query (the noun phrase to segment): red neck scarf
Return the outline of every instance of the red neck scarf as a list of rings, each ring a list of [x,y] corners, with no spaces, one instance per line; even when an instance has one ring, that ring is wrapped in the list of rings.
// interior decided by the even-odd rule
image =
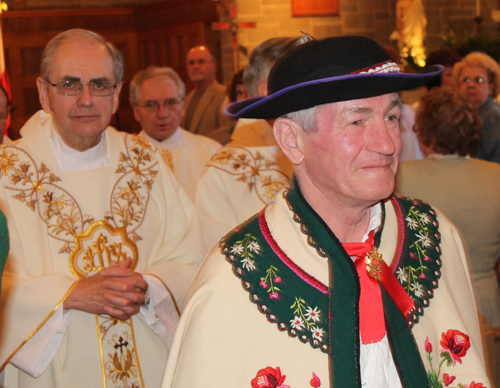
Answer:
[[[385,320],[381,292],[378,280],[401,312],[406,317],[412,308],[414,304],[413,300],[409,297],[385,262],[382,260],[382,256],[374,245],[374,230],[369,233],[368,240],[364,243],[342,243],[343,246],[349,256],[356,257],[355,266],[359,276],[361,289],[359,305],[360,313],[360,321],[359,325],[360,329],[362,343],[366,344],[379,342],[385,335]]]

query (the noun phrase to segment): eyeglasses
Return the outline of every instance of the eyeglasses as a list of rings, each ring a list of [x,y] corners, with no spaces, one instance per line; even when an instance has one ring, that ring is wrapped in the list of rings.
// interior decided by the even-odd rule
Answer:
[[[183,100],[179,100],[171,98],[173,99],[168,99],[164,100],[162,104],[158,101],[148,101],[144,104],[141,105],[139,104],[136,105],[142,108],[143,108],[152,113],[156,113],[162,106],[165,109],[172,110],[176,109],[182,101]]]
[[[92,81],[89,83],[83,84],[79,81],[75,80],[63,80],[53,84],[49,80],[45,79],[49,84],[54,87],[57,93],[64,96],[74,96],[79,95],[85,86],[89,86],[89,89],[92,96],[104,97],[112,95],[117,84],[112,84],[106,81]]]
[[[488,80],[487,80],[482,77],[473,77],[475,78],[468,77],[464,77],[460,79],[461,84],[462,83],[469,84],[473,82],[477,84],[482,84],[488,82]]]

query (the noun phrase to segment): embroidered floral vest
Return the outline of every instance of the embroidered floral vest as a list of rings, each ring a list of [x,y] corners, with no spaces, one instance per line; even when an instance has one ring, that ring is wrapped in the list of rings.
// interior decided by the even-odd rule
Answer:
[[[276,324],[279,330],[331,356],[331,386],[359,387],[361,383],[359,367],[359,280],[353,263],[335,236],[303,198],[296,183],[292,181],[291,188],[282,193],[290,209],[290,215],[302,232],[308,244],[329,263],[331,287],[322,283],[297,266],[282,250],[269,231],[264,210],[226,236],[221,242],[221,248],[228,261],[232,264],[235,275],[241,279],[243,288],[250,294],[250,299],[269,322]],[[436,214],[430,206],[415,199],[394,196],[389,198],[396,210],[399,230],[396,254],[390,267],[404,289],[415,302],[415,306],[407,317],[403,316],[385,291],[381,287],[390,339],[398,366],[408,386],[421,387],[430,385],[410,329],[425,312],[425,308],[429,306],[440,277],[440,238]]]

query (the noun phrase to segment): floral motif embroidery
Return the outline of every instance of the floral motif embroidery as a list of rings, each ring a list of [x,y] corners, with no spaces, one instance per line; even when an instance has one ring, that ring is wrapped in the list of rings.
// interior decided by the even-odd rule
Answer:
[[[139,387],[140,386],[138,381],[132,382],[130,380],[139,378],[139,370],[136,355],[135,348],[130,349],[127,347],[131,344],[121,336],[118,339],[114,338],[110,341],[113,341],[115,351],[113,355],[107,354],[110,360],[106,364],[106,368],[108,371],[108,376],[115,384],[121,381],[124,387],[129,387],[129,383],[133,384],[130,387]]]
[[[256,377],[251,380],[251,384],[252,388],[290,388],[290,386],[283,384],[286,376],[281,374],[280,366],[276,368],[268,367],[267,368],[259,370]]]
[[[288,385],[283,385],[286,375],[281,375],[280,367],[275,368],[267,367],[267,368],[259,370],[256,377],[251,380],[251,384],[252,388],[292,388]],[[321,388],[321,381],[317,375],[313,371],[312,375],[314,375],[310,381],[310,386],[314,388]]]
[[[416,206],[412,206],[409,211],[406,220],[410,229],[418,231],[416,235],[418,240],[409,246],[410,252],[409,254],[412,259],[418,260],[417,265],[409,265],[403,269],[398,267],[398,275],[402,272],[400,279],[405,279],[403,286],[409,295],[413,294],[420,299],[423,295],[422,285],[420,284],[419,279],[425,279],[428,268],[425,264],[429,259],[426,248],[433,248],[435,245],[429,237],[429,231],[427,225],[431,222],[427,214],[421,212]]]
[[[297,329],[303,330],[304,323],[307,327],[307,329],[314,333],[312,337],[321,339],[322,334],[324,331],[319,329],[316,327],[314,331],[312,327],[315,323],[320,321],[320,317],[321,311],[316,307],[313,308],[309,306],[305,309],[306,302],[303,298],[299,297],[295,297],[295,301],[290,308],[293,309],[294,318],[291,322],[293,327],[294,323],[300,322],[302,323],[301,328],[295,327]],[[320,335],[317,333],[321,333]]]
[[[118,166],[115,173],[120,175],[113,187],[111,195],[111,210],[104,214],[104,220],[96,222],[92,216],[84,215],[76,200],[64,188],[55,184],[62,181],[43,162],[38,165],[27,152],[22,149],[9,145],[2,148],[0,156],[0,170],[3,187],[17,193],[12,196],[34,212],[38,209],[39,216],[47,226],[47,232],[50,237],[64,242],[59,254],[69,254],[69,266],[75,276],[81,278],[89,276],[108,265],[111,259],[118,261],[132,251],[137,252],[136,242],[142,238],[135,232],[140,226],[145,216],[150,194],[157,172],[154,168],[157,164],[152,147],[146,140],[135,136],[125,135],[126,153],[121,152]],[[96,315],[102,364],[106,369],[105,379],[123,388],[144,386],[135,349],[132,320],[120,321],[106,315]],[[90,249],[81,249],[81,242],[86,239],[87,232],[95,231],[95,241],[89,241]],[[115,236],[114,231],[119,231],[117,241],[108,241],[108,237]],[[133,260],[132,270],[138,261]],[[104,361],[105,354],[111,361]],[[96,256],[98,265],[92,262]],[[84,264],[76,269],[76,263]],[[125,245],[132,248],[121,250]]]
[[[241,262],[244,268],[249,271],[252,271],[256,269],[255,262],[252,258],[254,257],[253,252],[260,255],[261,248],[257,241],[257,238],[249,233],[250,234],[246,234],[244,239],[236,242],[231,248],[231,253],[237,254],[243,258]]]
[[[313,377],[310,382],[311,387],[316,388],[321,388],[321,381],[317,375],[313,372]]]
[[[213,156],[207,165],[218,169],[228,173],[236,177],[236,181],[246,183],[250,193],[254,190],[259,199],[265,204],[271,203],[274,199],[276,195],[283,187],[288,186],[289,178],[279,168],[276,162],[266,158],[259,151],[253,152],[244,147],[226,146]]]
[[[433,351],[433,347],[427,336],[424,344],[425,350],[431,368],[427,372],[432,388],[443,388],[443,383],[447,388],[456,378],[456,377],[444,372],[441,379],[441,370],[445,361],[448,368],[455,366],[456,362],[462,363],[462,358],[466,356],[467,352],[470,347],[470,343],[468,335],[456,330],[449,330],[445,333],[442,333],[440,356],[441,360],[438,367],[437,372],[433,367],[433,358],[431,354]],[[485,388],[482,383],[477,383],[473,381],[468,385],[459,383],[458,388]]]
[[[281,277],[277,275],[278,269],[271,265],[266,272],[266,276],[261,278],[260,286],[267,290],[271,299],[277,299],[279,295],[277,291],[282,291],[275,285],[281,282]]]
[[[441,275],[440,269],[441,265],[440,234],[438,230],[439,225],[434,210],[428,205],[416,199],[399,196],[395,196],[390,198],[404,220],[407,232],[405,239],[401,244],[401,248],[407,252],[407,256],[396,257],[394,261],[398,264],[394,268],[396,277],[410,297],[415,301],[415,306],[408,316],[409,325],[412,326],[419,321],[419,316],[423,315],[425,307],[429,306],[434,291],[438,286],[438,280]],[[403,245],[408,247],[403,249]]]
[[[312,287],[296,274],[295,268],[290,268],[288,264],[289,258],[283,258],[284,252],[278,254],[272,247],[273,241],[271,236],[267,236],[268,230],[261,222],[265,223],[264,210],[256,218],[248,221],[244,227],[238,227],[230,234],[221,240],[221,249],[226,258],[233,266],[233,271],[241,280],[243,288],[250,293],[250,300],[258,306],[260,312],[266,315],[269,322],[276,323],[280,331],[287,331],[291,337],[297,337],[301,342],[308,343],[314,348],[319,348],[323,353],[328,353],[328,329],[327,314],[321,313],[327,309],[327,299],[319,296],[325,294],[320,290]],[[320,299],[319,306],[309,306],[304,300],[309,299],[314,300]],[[298,297],[297,293],[302,293],[308,297]],[[266,268],[261,267],[263,262],[267,264]],[[262,255],[262,261],[257,260]]]
[[[173,157],[171,151],[168,149],[163,149],[159,150],[160,154],[165,162],[172,172],[175,172],[173,162]]]
[[[464,357],[470,347],[469,336],[457,330],[449,330],[445,333],[442,333],[442,339],[440,343],[443,348],[441,351],[441,357],[446,360],[448,366],[453,365],[457,362],[462,363],[461,357]]]

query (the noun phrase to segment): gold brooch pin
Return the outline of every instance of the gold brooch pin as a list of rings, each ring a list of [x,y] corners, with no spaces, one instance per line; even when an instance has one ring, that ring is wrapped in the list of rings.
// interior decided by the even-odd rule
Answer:
[[[379,253],[377,248],[373,247],[367,254],[365,258],[365,263],[367,264],[366,269],[370,275],[374,278],[378,280],[380,276],[382,269],[381,264],[382,258],[382,254]]]

